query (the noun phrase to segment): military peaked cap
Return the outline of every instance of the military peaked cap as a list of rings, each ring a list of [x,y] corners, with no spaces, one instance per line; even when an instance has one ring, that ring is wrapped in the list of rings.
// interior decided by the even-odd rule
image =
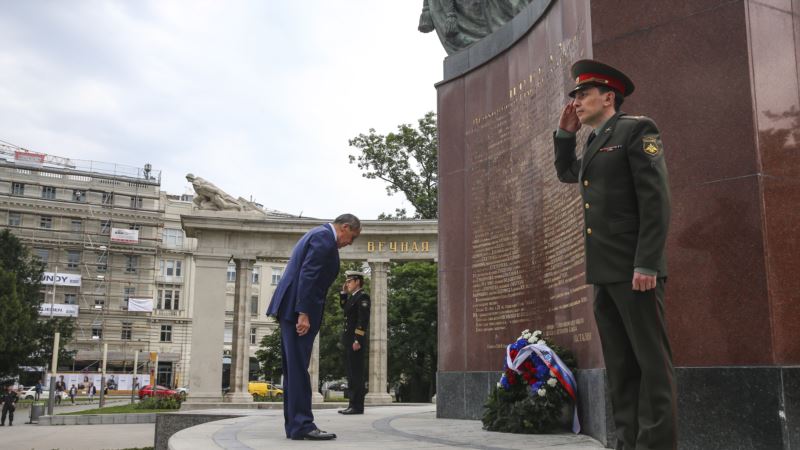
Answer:
[[[608,65],[592,60],[580,60],[574,63],[571,69],[571,75],[575,79],[576,85],[569,93],[569,97],[574,97],[577,92],[583,89],[593,86],[605,86],[610,88],[622,95],[624,97],[630,96],[636,88],[630,78],[620,71]]]
[[[345,275],[348,280],[349,279],[353,278],[362,279],[363,281],[364,276],[364,272],[349,270],[345,272]]]

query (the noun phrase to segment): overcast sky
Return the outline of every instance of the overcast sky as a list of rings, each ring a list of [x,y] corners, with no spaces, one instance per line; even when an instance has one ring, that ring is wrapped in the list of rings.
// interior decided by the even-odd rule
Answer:
[[[246,0],[128,0],[124,1],[0,0],[0,139],[37,152],[77,159],[104,161],[139,167],[149,162],[162,173],[162,190],[179,195],[187,190],[186,172],[208,179],[235,197],[253,198],[268,208],[327,219],[349,210],[367,220],[400,207],[412,209],[401,195],[387,197],[384,182],[364,179],[347,157],[356,153],[347,140],[372,128],[383,134],[394,131],[399,123],[412,123],[437,106],[434,84],[441,79],[444,51],[434,33],[422,34],[416,30],[422,0],[308,0],[304,1]]]

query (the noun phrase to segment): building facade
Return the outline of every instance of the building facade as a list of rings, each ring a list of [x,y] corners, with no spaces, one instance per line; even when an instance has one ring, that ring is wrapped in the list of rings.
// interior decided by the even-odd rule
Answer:
[[[42,316],[68,313],[75,321],[75,334],[66,348],[77,351],[72,367],[60,367],[61,371],[96,372],[101,366],[103,344],[108,346],[107,371],[131,374],[136,352],[139,360],[138,372],[153,371],[159,384],[170,386],[185,386],[190,363],[194,286],[194,239],[185,238],[179,217],[192,211],[192,195],[170,195],[160,190],[160,173],[149,168],[135,168],[114,164],[69,160],[6,147],[0,149],[0,227],[9,229],[24,242],[46,266],[42,289]],[[256,264],[252,279],[250,355],[254,356],[261,338],[274,330],[275,324],[264,315],[267,303],[285,267],[285,261],[266,261]],[[229,353],[233,318],[233,282],[236,270],[228,270],[226,298],[225,353]],[[219,364],[224,364],[226,357],[223,353]]]

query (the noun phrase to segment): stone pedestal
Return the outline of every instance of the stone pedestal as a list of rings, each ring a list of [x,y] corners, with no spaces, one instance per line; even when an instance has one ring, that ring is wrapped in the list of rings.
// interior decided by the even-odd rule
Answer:
[[[800,396],[796,395],[800,358],[800,276],[800,240],[795,237],[800,217],[800,95],[800,5],[797,0],[755,1],[652,2],[597,0],[590,2],[534,1],[505,27],[445,61],[445,80],[438,84],[440,228],[439,360],[437,412],[440,417],[479,418],[484,400],[502,369],[504,347],[526,328],[538,328],[557,343],[575,350],[579,366],[580,408],[585,432],[613,446],[601,350],[592,312],[591,289],[584,285],[581,203],[576,186],[559,183],[554,174],[552,135],[571,86],[570,65],[578,59],[593,58],[615,66],[630,76],[638,88],[622,107],[623,112],[652,117],[659,125],[670,174],[672,217],[667,249],[670,278],[666,286],[666,314],[676,367],[680,449],[732,448],[791,448],[800,442]],[[588,130],[578,134],[579,153]]]
[[[221,282],[226,275],[229,257],[195,254],[196,286],[193,308],[190,315],[193,319],[193,330],[191,344],[191,357],[192,365],[189,375],[190,393],[186,403],[213,403],[222,401],[221,383],[222,375],[223,336],[225,316],[225,283]]]
[[[386,392],[388,367],[387,359],[388,349],[387,345],[388,297],[387,299],[388,289],[387,273],[388,261],[378,260],[368,260],[371,270],[371,303],[369,333],[369,356],[368,369],[369,377],[368,381],[369,385],[368,392],[365,397],[365,404],[386,404],[392,402],[392,397]]]
[[[239,403],[253,402],[253,396],[248,392],[249,374],[249,340],[250,316],[248,308],[252,290],[250,282],[252,275],[254,260],[246,259],[235,259],[236,274],[234,294],[234,317],[232,335],[232,350],[230,380],[230,391],[224,395],[224,402]]]

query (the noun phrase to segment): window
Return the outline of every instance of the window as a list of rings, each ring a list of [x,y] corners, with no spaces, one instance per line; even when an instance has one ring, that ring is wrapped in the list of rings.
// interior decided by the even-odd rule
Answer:
[[[158,290],[157,309],[170,310],[179,310],[180,302],[180,289],[174,286],[166,285],[160,287]]]
[[[47,229],[52,229],[52,217],[50,216],[41,216],[40,219],[40,225],[39,223],[40,228]]]
[[[184,233],[182,229],[165,228],[163,232],[162,241],[165,246],[176,247],[180,247],[183,245]]]
[[[130,230],[140,230],[141,226],[138,224],[130,224],[129,227]]]
[[[135,287],[124,287],[123,290],[123,308],[127,310],[128,308],[129,299],[135,295]]]
[[[160,340],[162,342],[171,342],[172,340],[172,325],[162,325],[161,327]]]
[[[92,339],[102,339],[103,332],[102,327],[97,325],[93,325],[92,328]]]
[[[236,271],[235,266],[234,264],[230,264],[228,265],[227,276],[227,282],[235,282]]]
[[[103,297],[96,297],[94,302],[95,304],[95,306],[101,306],[101,307],[105,305],[105,298]]]
[[[71,305],[76,305],[77,303],[77,294],[76,294],[66,293],[68,294],[64,294],[64,304]]]
[[[20,196],[24,195],[24,191],[25,185],[22,183],[13,182],[12,185],[12,195],[16,195]]]
[[[71,251],[67,251],[67,269],[75,269],[79,268],[81,257],[81,251],[75,251],[69,250]]]
[[[131,340],[132,338],[132,323],[130,322],[122,322],[122,327],[120,340]]]
[[[9,212],[8,217],[8,226],[13,226],[17,227],[21,226],[22,218],[21,214],[19,213],[13,213]]]
[[[34,254],[41,262],[46,263],[48,262],[49,258],[49,249],[37,248],[35,249],[34,250]]]
[[[254,266],[253,268],[251,280],[252,284],[259,284],[260,274],[260,266]]]
[[[102,253],[97,255],[97,271],[100,272],[105,272],[107,269],[107,255],[106,253]]]
[[[74,189],[73,192],[72,196],[72,200],[78,202],[86,202],[86,191],[77,189]]]
[[[139,261],[139,255],[125,255],[125,273],[136,273],[138,269]]]
[[[143,205],[143,201],[142,197],[136,196],[132,196],[130,199],[130,207],[136,209],[141,209]]]
[[[255,345],[257,341],[257,328],[251,328],[250,331],[250,343],[251,345]]]
[[[252,316],[257,316],[259,312],[258,297],[259,296],[252,296],[251,299],[250,308],[250,312]]]
[[[100,234],[110,234],[111,224],[111,220],[102,220],[100,223]]]
[[[180,277],[182,273],[182,261],[178,260],[162,260],[160,263],[160,271],[163,276],[173,276]]]
[[[42,191],[41,198],[44,199],[55,200],[56,196],[56,188],[51,186],[42,186]]]
[[[82,221],[80,220],[71,220],[71,231],[74,232],[81,232],[82,230]]]
[[[114,205],[113,204],[113,193],[105,192],[103,192],[102,197],[102,204],[108,206]]]
[[[282,269],[278,267],[272,267],[272,285],[277,285],[279,282],[281,278],[282,274]]]

